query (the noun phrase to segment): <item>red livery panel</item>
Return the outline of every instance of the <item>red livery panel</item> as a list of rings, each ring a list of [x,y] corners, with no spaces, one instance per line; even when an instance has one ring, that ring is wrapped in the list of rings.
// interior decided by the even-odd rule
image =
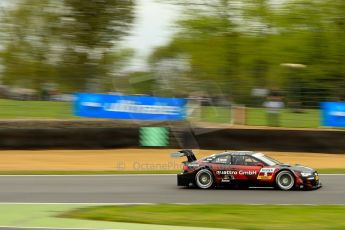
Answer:
[[[171,155],[174,157],[187,157],[187,161],[183,162],[183,172],[178,175],[178,186],[196,186],[202,189],[208,189],[214,187],[227,186],[266,187],[274,187],[282,190],[301,189],[315,189],[321,187],[318,173],[313,169],[300,165],[293,166],[281,163],[261,153],[256,152],[244,151],[224,152],[216,154],[197,160],[194,154],[191,150],[182,150]]]

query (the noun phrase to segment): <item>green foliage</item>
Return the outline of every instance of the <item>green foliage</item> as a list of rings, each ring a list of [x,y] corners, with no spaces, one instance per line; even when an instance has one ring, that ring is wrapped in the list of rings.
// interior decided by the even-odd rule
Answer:
[[[128,74],[127,74],[126,78],[127,88],[129,94],[141,94],[148,95],[152,94],[154,90],[156,85],[156,81],[151,72],[133,72]]]
[[[120,68],[124,60],[132,55],[132,52],[119,50],[118,43],[129,30],[134,17],[134,1],[120,0],[101,1],[97,0],[84,1],[68,0],[64,1],[46,0],[38,1],[20,0],[13,9],[8,9],[1,22],[1,33],[7,35],[0,38],[3,48],[0,52],[1,63],[4,68],[2,75],[3,84],[22,87],[40,89],[42,83],[51,82],[59,84],[61,90],[66,91],[106,89],[112,82],[113,72]]]
[[[53,79],[56,73],[54,70],[53,65],[46,60],[48,58],[47,53],[53,41],[49,40],[49,37],[54,38],[57,36],[56,25],[58,21],[58,15],[54,13],[49,14],[44,12],[49,9],[49,0],[43,0],[31,5],[31,1],[23,1],[19,8],[8,12],[6,12],[5,19],[2,20],[1,33],[6,34],[1,40],[4,49],[0,51],[2,59],[2,64],[4,68],[2,79],[5,84],[12,84],[20,87],[37,88],[44,79],[49,81],[51,76]],[[45,6],[47,6],[45,9],[41,9]]]
[[[183,18],[177,24],[181,30],[167,46],[158,48],[151,58],[153,64],[165,59],[187,57],[191,69],[187,72],[188,78],[203,82],[212,81],[216,83],[223,93],[233,100],[238,103],[253,104],[250,95],[251,88],[278,88],[284,91],[288,101],[301,103],[306,106],[316,106],[320,101],[331,100],[345,100],[345,46],[343,40],[345,34],[344,11],[345,5],[342,0],[309,1],[285,1],[275,4],[267,0],[241,0],[239,4],[229,0],[217,0],[210,2],[181,0],[176,2],[184,4],[186,10]],[[306,68],[285,67],[282,63],[295,63],[304,64]]]

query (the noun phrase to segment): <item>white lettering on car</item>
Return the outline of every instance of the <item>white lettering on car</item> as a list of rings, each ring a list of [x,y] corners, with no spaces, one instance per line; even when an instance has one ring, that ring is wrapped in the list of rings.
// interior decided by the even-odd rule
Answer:
[[[242,170],[238,171],[216,171],[216,174],[219,175],[255,175],[258,173],[255,171],[249,171]]]
[[[262,168],[260,171],[260,173],[273,173],[275,169],[276,168]]]
[[[239,173],[241,175],[255,175],[258,173],[255,171],[246,171],[240,170]]]
[[[224,171],[216,171],[216,174],[219,175],[236,175],[239,173],[236,171],[228,171],[222,170]]]

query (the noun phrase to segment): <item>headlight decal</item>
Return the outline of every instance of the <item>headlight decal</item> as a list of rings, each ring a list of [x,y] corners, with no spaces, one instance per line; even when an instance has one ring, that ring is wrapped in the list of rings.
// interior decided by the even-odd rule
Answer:
[[[313,174],[310,172],[301,172],[301,176],[304,177],[312,176]]]

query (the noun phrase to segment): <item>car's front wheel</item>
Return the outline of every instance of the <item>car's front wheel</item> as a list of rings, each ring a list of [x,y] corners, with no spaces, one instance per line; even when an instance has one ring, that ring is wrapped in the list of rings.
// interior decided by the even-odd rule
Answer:
[[[206,169],[203,169],[197,172],[195,180],[196,180],[196,184],[199,188],[204,189],[208,189],[212,187],[214,182],[212,172],[210,170]]]
[[[277,185],[279,189],[284,190],[288,190],[292,189],[295,183],[294,177],[290,171],[282,171],[278,173],[276,177],[276,185]]]

